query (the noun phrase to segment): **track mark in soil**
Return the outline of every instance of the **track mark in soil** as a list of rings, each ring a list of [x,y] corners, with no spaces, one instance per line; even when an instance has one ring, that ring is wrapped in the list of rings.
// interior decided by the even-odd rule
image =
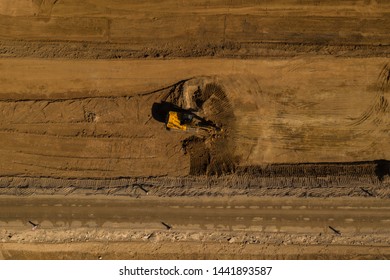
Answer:
[[[379,87],[382,92],[386,92],[389,88],[390,82],[390,67],[389,63],[386,63],[382,69],[382,70],[379,75],[378,79]]]
[[[52,10],[54,6],[59,0],[33,0],[33,3],[39,7],[38,14],[36,15],[41,16],[48,17],[50,18]]]
[[[190,157],[190,175],[203,175],[207,173],[208,167],[210,163],[210,152],[205,143],[204,139],[194,136],[192,136],[182,141],[182,147],[185,153],[189,153]]]
[[[249,176],[264,177],[271,177],[276,175],[282,177],[316,177],[318,178],[330,176],[348,176],[351,174],[362,177],[373,176],[377,178],[377,180],[382,181],[386,176],[390,175],[390,161],[386,160],[377,160],[373,161],[353,162],[345,162],[339,163],[335,162],[323,163],[310,163],[288,164],[273,164],[262,166],[240,166],[237,170],[236,174],[240,176],[251,175]]]
[[[382,148],[377,145],[378,141],[375,139],[383,139],[383,137],[389,136],[389,130],[387,129],[390,125],[390,114],[389,105],[388,94],[390,75],[390,68],[389,63],[386,63],[381,70],[378,76],[376,83],[377,92],[373,99],[371,104],[366,111],[361,114],[351,125],[354,126],[360,126],[365,128],[369,128],[366,133],[370,134],[373,141],[366,143],[368,144],[359,151],[363,154],[366,151],[374,151]]]
[[[390,166],[389,161],[371,161],[367,162],[300,164],[276,164],[265,167],[256,166],[238,167],[234,174],[218,176],[197,176],[175,177],[160,176],[134,177],[108,177],[113,173],[108,173],[104,178],[88,177],[84,178],[70,177],[49,177],[45,176],[35,177],[22,175],[16,176],[0,176],[0,194],[7,195],[55,194],[74,195],[84,195],[95,194],[138,197],[143,195],[169,197],[186,196],[190,197],[197,196],[228,196],[235,195],[281,197],[361,197],[374,196],[378,198],[390,198]],[[143,187],[147,192],[143,191],[139,186]]]
[[[367,110],[362,113],[359,117],[355,119],[353,123],[351,123],[352,126],[356,126],[361,125],[365,122],[369,120],[375,124],[380,124],[387,120],[388,116],[387,117],[388,111],[389,102],[386,96],[386,92],[387,92],[389,88],[390,74],[390,67],[388,63],[386,63],[380,72],[378,76],[377,82],[377,86],[378,90],[372,102],[372,105],[369,106]]]

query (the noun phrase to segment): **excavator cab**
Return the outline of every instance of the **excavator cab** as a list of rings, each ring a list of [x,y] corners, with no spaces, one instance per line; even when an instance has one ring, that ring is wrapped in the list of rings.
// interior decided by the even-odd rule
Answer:
[[[166,130],[171,130],[189,132],[208,137],[208,136],[218,134],[222,132],[222,128],[219,127],[211,121],[204,118],[194,113],[190,110],[181,108],[171,103],[164,101],[160,103],[154,103],[152,107],[152,116],[157,120],[165,123]]]
[[[167,129],[176,129],[186,131],[190,128],[193,121],[194,117],[192,114],[173,111],[169,111],[167,116],[166,125]]]

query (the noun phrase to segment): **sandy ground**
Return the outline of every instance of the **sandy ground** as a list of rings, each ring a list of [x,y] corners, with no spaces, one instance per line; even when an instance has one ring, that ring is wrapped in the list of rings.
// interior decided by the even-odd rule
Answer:
[[[385,1],[261,1],[145,1],[139,2],[98,0],[88,1],[65,0],[4,1],[0,4],[0,189],[3,211],[0,222],[2,231],[1,258],[8,258],[138,258],[388,258],[388,240],[381,235],[390,230],[384,208],[376,208],[377,203],[387,205],[390,197],[389,103],[390,59],[390,5]],[[9,205],[7,200],[23,206],[27,195],[33,197],[32,204],[40,202],[40,196],[51,194],[81,199],[86,195],[95,195],[98,204],[102,193],[113,199],[107,207],[118,207],[115,198],[146,199],[175,207],[179,205],[195,206],[194,215],[208,215],[206,208],[214,203],[224,205],[236,197],[247,197],[243,216],[250,220],[265,214],[265,208],[252,209],[252,200],[266,198],[265,202],[285,207],[284,197],[294,200],[297,206],[314,204],[323,209],[302,224],[299,212],[286,219],[283,212],[273,212],[277,230],[251,234],[256,242],[250,242],[246,231],[254,231],[250,222],[229,237],[226,228],[241,225],[227,222],[237,215],[223,208],[226,214],[214,218],[221,221],[222,229],[213,220],[211,229],[205,229],[198,219],[192,228],[184,217],[168,211],[187,232],[193,230],[205,235],[203,239],[190,239],[191,233],[179,231],[160,232],[158,227],[141,225],[131,232],[140,239],[121,239],[123,229],[102,226],[113,221],[106,215],[97,223],[91,245],[81,238],[89,225],[81,223],[67,228],[53,226],[58,222],[69,225],[77,221],[70,217],[62,221],[51,217],[46,229],[37,231],[38,237],[24,231],[26,210]],[[198,108],[204,117],[223,128],[223,133],[215,137],[168,131],[153,106],[163,101],[182,108],[186,94],[202,101]],[[313,233],[332,236],[323,214],[340,215],[327,208],[331,204],[348,208],[351,198],[368,208],[342,220],[351,226],[354,235],[336,235],[337,243]],[[128,208],[129,216],[141,212],[149,213],[152,205],[141,202],[137,208]],[[149,234],[156,231],[156,238],[141,239],[145,231]],[[303,243],[296,241],[303,235],[312,236]],[[294,240],[289,246],[281,246],[287,240]],[[307,247],[307,253],[302,253],[301,244]],[[198,206],[187,202],[196,198]],[[18,216],[23,215],[22,222],[16,222]],[[69,245],[69,235],[76,241]],[[327,200],[325,209],[320,198]],[[295,229],[285,232],[286,225]],[[64,252],[63,257],[57,257],[57,252]],[[178,248],[193,248],[185,252]]]

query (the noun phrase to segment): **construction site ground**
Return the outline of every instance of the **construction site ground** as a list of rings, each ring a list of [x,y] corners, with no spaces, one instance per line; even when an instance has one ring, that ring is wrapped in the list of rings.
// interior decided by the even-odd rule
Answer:
[[[142,1],[76,0],[4,0],[0,5],[0,259],[388,259],[390,255],[389,237],[390,223],[390,2],[375,0],[309,1],[277,0],[270,1],[190,0]],[[217,135],[201,136],[197,134],[166,129],[163,116],[155,104],[183,107],[189,96],[194,98],[202,115],[223,129]]]

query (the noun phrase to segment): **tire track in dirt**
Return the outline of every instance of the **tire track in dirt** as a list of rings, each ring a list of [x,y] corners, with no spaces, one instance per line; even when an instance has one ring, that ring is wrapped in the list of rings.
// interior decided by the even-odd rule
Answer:
[[[362,113],[358,118],[353,119],[353,121],[350,125],[355,127],[358,129],[363,129],[367,131],[374,139],[381,139],[384,137],[390,137],[390,129],[383,129],[390,127],[390,123],[389,112],[390,114],[388,96],[389,89],[390,71],[390,67],[388,63],[386,63],[381,70],[378,76],[376,84],[376,89],[377,91],[369,106],[367,110]],[[363,154],[374,150],[378,150],[382,149],[382,145],[377,143],[379,142],[376,140],[370,142],[364,147],[361,148],[360,152]],[[362,134],[356,133],[356,136],[358,137]]]
[[[226,80],[232,95],[232,102],[237,121],[237,131],[236,144],[239,148],[238,152],[248,165],[296,162],[344,162],[368,160],[387,159],[390,155],[385,143],[389,137],[389,117],[388,102],[385,94],[375,91],[374,103],[368,111],[364,103],[357,104],[351,107],[351,99],[358,100],[369,100],[373,90],[378,87],[376,82],[367,87],[371,91],[367,92],[362,89],[356,92],[341,93],[338,88],[326,88],[321,93],[316,91],[310,94],[300,90],[299,86],[286,88],[276,93],[267,89],[266,85],[261,85],[262,80],[248,77],[242,78],[237,76]],[[363,126],[358,124],[370,113],[373,121],[367,121]],[[351,114],[359,114],[355,123],[351,125]],[[238,93],[245,92],[245,97]],[[283,76],[279,79],[283,80]]]
[[[52,10],[54,6],[58,1],[59,0],[33,0],[33,3],[38,7],[38,11],[37,16],[39,16],[50,17],[51,15]]]
[[[383,121],[379,120],[389,111],[387,110],[389,103],[386,94],[389,88],[390,74],[390,67],[387,62],[383,67],[378,76],[377,85],[377,94],[375,98],[373,98],[373,104],[369,106],[370,107],[350,125],[356,126],[359,125],[370,119],[374,118],[373,122],[377,123],[381,123]]]

